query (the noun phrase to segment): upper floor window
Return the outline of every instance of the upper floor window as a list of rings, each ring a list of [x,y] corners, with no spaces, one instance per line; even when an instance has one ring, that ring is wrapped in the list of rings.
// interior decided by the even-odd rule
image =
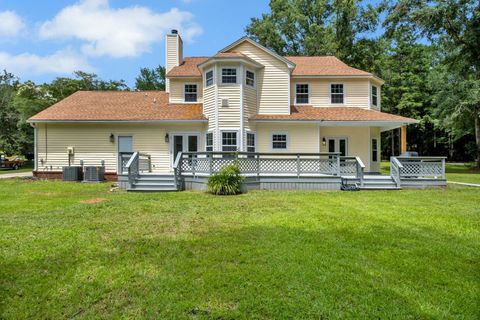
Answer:
[[[214,73],[213,70],[210,70],[206,72],[205,77],[205,83],[206,87],[213,85],[214,81],[214,76],[213,78]]]
[[[205,142],[206,150],[207,152],[212,151],[213,151],[213,134],[212,132],[208,132],[207,134],[206,132],[206,144]]]
[[[223,131],[222,134],[222,151],[237,151],[237,132],[235,131]]]
[[[187,102],[197,102],[197,85],[195,84],[185,84],[184,91],[184,101]]]
[[[246,85],[254,87],[255,85],[255,73],[251,71],[247,70],[246,73]]]
[[[378,104],[378,88],[376,86],[372,86],[371,90],[372,94],[372,105],[377,106]]]
[[[344,102],[344,85],[342,84],[331,84],[331,104],[343,104]]]
[[[287,134],[283,133],[273,133],[272,136],[272,149],[287,149]]]
[[[222,84],[233,84],[237,83],[237,70],[234,68],[222,68]]]
[[[371,148],[372,154],[372,162],[377,162],[378,160],[378,140],[376,139],[372,139],[372,144]]]
[[[250,132],[247,132],[247,152],[255,152],[255,134]]]
[[[296,84],[296,96],[295,100],[296,104],[308,104],[309,102],[309,85],[307,84]]]

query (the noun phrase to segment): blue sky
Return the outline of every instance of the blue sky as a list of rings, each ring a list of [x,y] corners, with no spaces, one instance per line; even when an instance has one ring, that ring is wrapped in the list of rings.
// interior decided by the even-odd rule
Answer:
[[[164,65],[164,34],[173,28],[178,28],[184,39],[184,56],[199,56],[210,55],[244,35],[244,29],[252,17],[258,17],[263,13],[269,11],[268,0],[153,0],[127,1],[123,0],[35,1],[12,1],[0,0],[0,69],[6,69],[24,80],[30,79],[38,83],[49,81],[58,76],[71,75],[72,71],[78,69],[94,72],[104,79],[124,79],[131,87],[134,83],[134,79],[141,67],[153,67],[159,64]]]

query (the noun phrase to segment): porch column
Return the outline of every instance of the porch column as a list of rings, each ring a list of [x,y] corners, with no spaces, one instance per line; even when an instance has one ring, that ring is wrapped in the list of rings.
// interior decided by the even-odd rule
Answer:
[[[401,154],[406,152],[407,150],[407,128],[404,124],[402,127],[401,125],[401,135],[400,140],[401,144],[401,148],[400,152]]]

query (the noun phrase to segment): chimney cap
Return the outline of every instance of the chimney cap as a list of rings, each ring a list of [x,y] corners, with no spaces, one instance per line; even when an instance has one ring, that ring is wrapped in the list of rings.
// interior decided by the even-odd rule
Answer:
[[[178,30],[176,29],[172,29],[171,32],[171,34],[176,35],[178,34]]]

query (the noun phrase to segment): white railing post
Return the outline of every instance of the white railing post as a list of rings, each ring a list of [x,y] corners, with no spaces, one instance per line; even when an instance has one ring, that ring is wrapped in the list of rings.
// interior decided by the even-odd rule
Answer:
[[[296,156],[297,175],[297,177],[300,177],[300,156],[298,153]]]
[[[341,176],[340,158],[340,155],[336,155],[337,171],[337,176]]]
[[[446,173],[445,162],[445,158],[442,158],[441,160],[441,164],[442,170],[441,168],[442,175],[442,179],[446,179]]]

